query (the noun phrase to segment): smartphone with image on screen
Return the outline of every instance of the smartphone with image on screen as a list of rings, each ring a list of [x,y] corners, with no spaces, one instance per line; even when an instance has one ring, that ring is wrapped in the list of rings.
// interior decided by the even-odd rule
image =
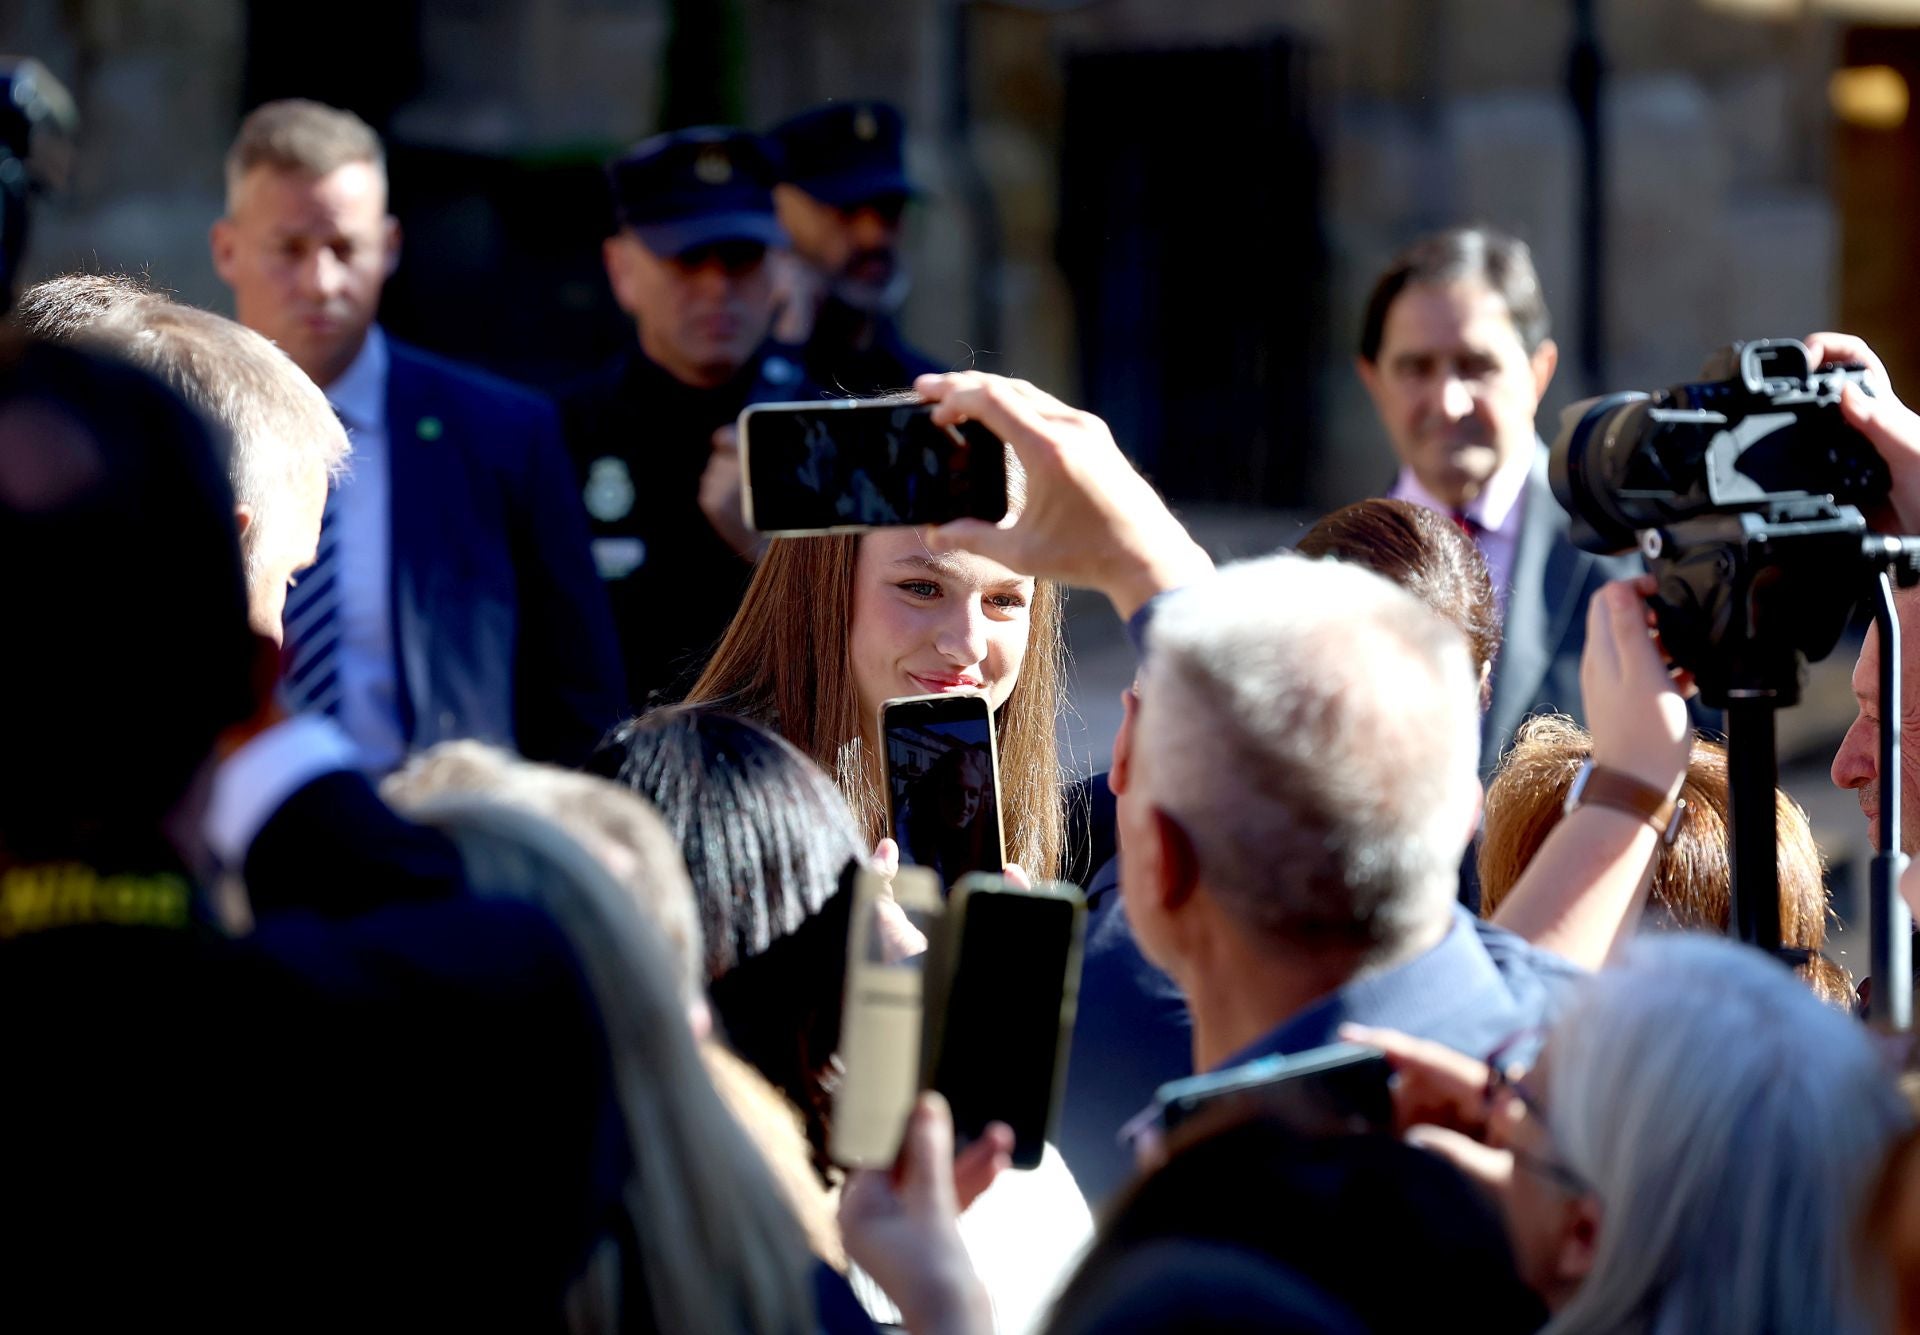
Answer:
[[[889,832],[899,846],[901,864],[930,867],[949,888],[970,871],[1000,873],[1006,862],[998,785],[997,747],[991,708],[985,696],[967,690],[886,700],[880,719],[890,817]]]
[[[922,1083],[942,1093],[951,1105],[957,1135],[964,1141],[978,1137],[988,1124],[998,1120],[1012,1127],[1015,1139],[1012,1161],[1017,1168],[1037,1167],[1058,1113],[1066,1076],[1066,1059],[1076,1011],[1085,923],[1085,902],[1077,887],[1055,881],[1026,889],[1002,877],[974,874],[952,888],[927,971],[922,1066]]]
[[[747,525],[764,534],[792,536],[855,531],[887,526],[940,524],[968,517],[998,522],[1008,510],[1005,448],[992,432],[975,422],[943,427],[931,421],[931,404],[845,399],[749,405],[738,418],[738,442],[744,480],[742,500]]]
[[[847,1168],[892,1164],[920,1084],[928,941],[938,936],[945,902],[937,877],[922,868],[901,867],[890,886],[877,872],[864,868],[857,872],[851,911],[838,1057],[843,1068],[835,1095],[828,1151],[833,1161]]]

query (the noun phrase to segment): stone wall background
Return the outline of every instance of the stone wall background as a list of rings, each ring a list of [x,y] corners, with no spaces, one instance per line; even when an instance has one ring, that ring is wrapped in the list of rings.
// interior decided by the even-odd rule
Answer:
[[[1302,505],[1332,505],[1378,488],[1391,459],[1348,364],[1363,295],[1375,267],[1417,231],[1458,219],[1499,222],[1532,242],[1559,331],[1578,328],[1577,133],[1564,85],[1572,6],[1544,0],[1129,0],[961,4],[954,0],[715,0],[734,76],[713,97],[755,126],[830,96],[887,96],[904,106],[913,130],[910,158],[931,195],[909,224],[916,279],[908,330],[941,356],[982,350],[982,364],[1017,372],[1072,399],[1076,392],[1074,307],[1055,255],[1067,57],[1074,52],[1242,43],[1284,31],[1311,51],[1320,157],[1326,301],[1323,360],[1297,446],[1312,453]],[[1840,54],[1842,29],[1829,18],[1744,19],[1693,0],[1610,0],[1601,7],[1609,138],[1606,387],[1652,386],[1690,376],[1706,352],[1734,334],[1795,334],[1841,321],[1843,221],[1834,183],[1826,81]],[[0,49],[36,54],[73,88],[85,119],[78,175],[70,197],[38,215],[32,273],[86,266],[142,270],[189,301],[226,306],[206,256],[205,229],[221,207],[220,156],[245,106],[249,27],[268,0],[15,0],[0,9]],[[674,21],[669,0],[412,0],[405,5],[418,76],[387,124],[395,143],[510,160],[591,159],[658,127]],[[1550,410],[1588,390],[1566,347]],[[1258,170],[1261,145],[1247,144],[1248,170]],[[498,238],[483,216],[470,234]]]

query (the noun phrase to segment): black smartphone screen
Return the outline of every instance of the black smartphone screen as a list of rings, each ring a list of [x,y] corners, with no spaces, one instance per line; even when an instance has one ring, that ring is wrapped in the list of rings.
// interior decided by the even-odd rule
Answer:
[[[1004,862],[991,717],[985,698],[969,694],[892,702],[885,706],[883,724],[891,835],[899,846],[901,863],[931,868],[948,888],[969,871],[1001,872]]]
[[[991,1121],[1005,1121],[1015,1131],[1014,1165],[1027,1169],[1038,1165],[1051,1123],[1079,979],[1069,976],[1084,913],[1078,899],[1016,892],[974,891],[967,896],[932,1085],[949,1100],[961,1139],[975,1139]]]
[[[932,422],[928,404],[851,404],[847,406],[812,404],[754,406],[743,419],[752,521],[758,532],[777,533],[944,523],[967,516],[997,522],[1007,511],[1004,446],[991,432],[975,423],[962,424],[956,435]]]
[[[1334,1044],[1290,1056],[1253,1063],[1247,1068],[1175,1081],[1160,1090],[1165,1130],[1171,1131],[1191,1121],[1210,1128],[1254,1117],[1278,1119],[1303,1135],[1392,1134],[1394,1127],[1390,1063],[1380,1051],[1351,1044]]]

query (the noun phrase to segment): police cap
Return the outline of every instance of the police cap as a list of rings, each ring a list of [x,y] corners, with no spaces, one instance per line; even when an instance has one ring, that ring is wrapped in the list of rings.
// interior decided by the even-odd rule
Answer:
[[[776,126],[768,135],[780,154],[780,179],[822,202],[844,210],[882,198],[909,196],[917,192],[905,170],[903,154],[904,127],[900,111],[888,103],[873,101],[834,102],[798,115]]]
[[[642,142],[607,166],[618,225],[632,229],[651,252],[669,258],[703,246],[742,241],[774,246],[784,239],[775,217],[771,191],[776,175],[766,144],[755,134],[729,127],[703,127],[662,134]]]

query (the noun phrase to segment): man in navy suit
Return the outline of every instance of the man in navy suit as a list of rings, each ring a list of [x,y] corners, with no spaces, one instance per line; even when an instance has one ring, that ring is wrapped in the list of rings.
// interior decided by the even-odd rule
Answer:
[[[354,438],[354,474],[330,496],[317,560],[287,597],[285,694],[290,707],[336,717],[372,772],[391,769],[410,752],[456,736],[513,746],[532,758],[577,764],[624,711],[624,693],[610,613],[589,556],[585,520],[552,406],[532,393],[401,344],[374,323],[380,292],[399,260],[399,225],[389,214],[383,150],[375,133],[354,115],[306,100],[264,104],[247,117],[226,160],[228,207],[210,237],[216,270],[234,293],[237,319],[271,338],[320,386]]]
[[[1579,664],[1584,644],[1587,602],[1603,583],[1640,572],[1638,558],[1597,557],[1574,546],[1567,537],[1569,518],[1552,494],[1534,416],[1558,364],[1547,310],[1526,244],[1490,228],[1463,228],[1422,237],[1400,253],[1376,282],[1365,312],[1357,367],[1402,465],[1390,494],[1450,515],[1475,541],[1487,562],[1503,615],[1503,645],[1493,670],[1491,704],[1483,719],[1481,771],[1489,775],[1522,720],[1533,713],[1558,712],[1580,717]]]

